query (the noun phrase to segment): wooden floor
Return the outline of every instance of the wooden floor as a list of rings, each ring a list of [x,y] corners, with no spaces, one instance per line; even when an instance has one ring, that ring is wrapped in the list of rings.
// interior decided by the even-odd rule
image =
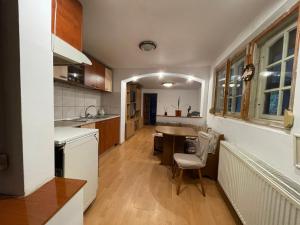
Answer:
[[[95,202],[85,214],[85,225],[193,225],[226,225],[235,224],[230,212],[217,189],[215,182],[205,178],[204,183],[206,190],[206,197],[203,197],[200,191],[196,185],[198,181],[185,176],[180,195],[176,196],[176,187],[175,182],[172,178],[170,168],[160,165],[160,160],[152,154],[153,142],[152,134],[154,133],[154,127],[145,127],[139,131],[136,135],[123,144],[113,149],[101,156],[100,161],[100,176],[98,196]]]

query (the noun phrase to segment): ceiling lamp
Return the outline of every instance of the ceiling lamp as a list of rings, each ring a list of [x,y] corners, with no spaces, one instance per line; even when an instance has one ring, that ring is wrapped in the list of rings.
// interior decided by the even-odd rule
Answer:
[[[174,84],[171,82],[166,82],[162,84],[163,86],[169,88],[173,86]]]
[[[139,44],[139,48],[143,51],[148,52],[156,49],[157,47],[156,43],[152,41],[143,41]]]

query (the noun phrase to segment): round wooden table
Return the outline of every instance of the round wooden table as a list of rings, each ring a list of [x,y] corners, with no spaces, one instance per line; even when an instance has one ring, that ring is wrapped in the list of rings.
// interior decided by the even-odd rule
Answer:
[[[162,161],[161,163],[164,165],[172,165],[173,163],[173,154],[176,152],[182,152],[184,148],[184,142],[187,136],[188,137],[197,137],[198,135],[196,131],[193,128],[189,127],[164,126],[158,126],[154,129],[159,133],[162,133],[164,138],[163,148]]]

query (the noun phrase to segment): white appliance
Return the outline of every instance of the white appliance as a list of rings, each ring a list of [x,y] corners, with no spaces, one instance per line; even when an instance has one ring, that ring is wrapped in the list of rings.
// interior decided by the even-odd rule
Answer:
[[[83,201],[84,211],[91,204],[96,197],[98,186],[98,136],[98,130],[94,129],[79,128],[65,127],[55,127],[55,175],[67,178],[79,179],[88,181],[83,190],[84,197]]]

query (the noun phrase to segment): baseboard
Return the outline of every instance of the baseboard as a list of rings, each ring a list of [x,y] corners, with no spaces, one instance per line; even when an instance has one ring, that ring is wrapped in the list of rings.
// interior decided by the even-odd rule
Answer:
[[[241,220],[235,210],[227,196],[224,191],[222,187],[217,180],[216,185],[217,183],[217,187],[228,208],[229,208],[229,210],[235,221],[237,225],[243,225],[242,221]]]

